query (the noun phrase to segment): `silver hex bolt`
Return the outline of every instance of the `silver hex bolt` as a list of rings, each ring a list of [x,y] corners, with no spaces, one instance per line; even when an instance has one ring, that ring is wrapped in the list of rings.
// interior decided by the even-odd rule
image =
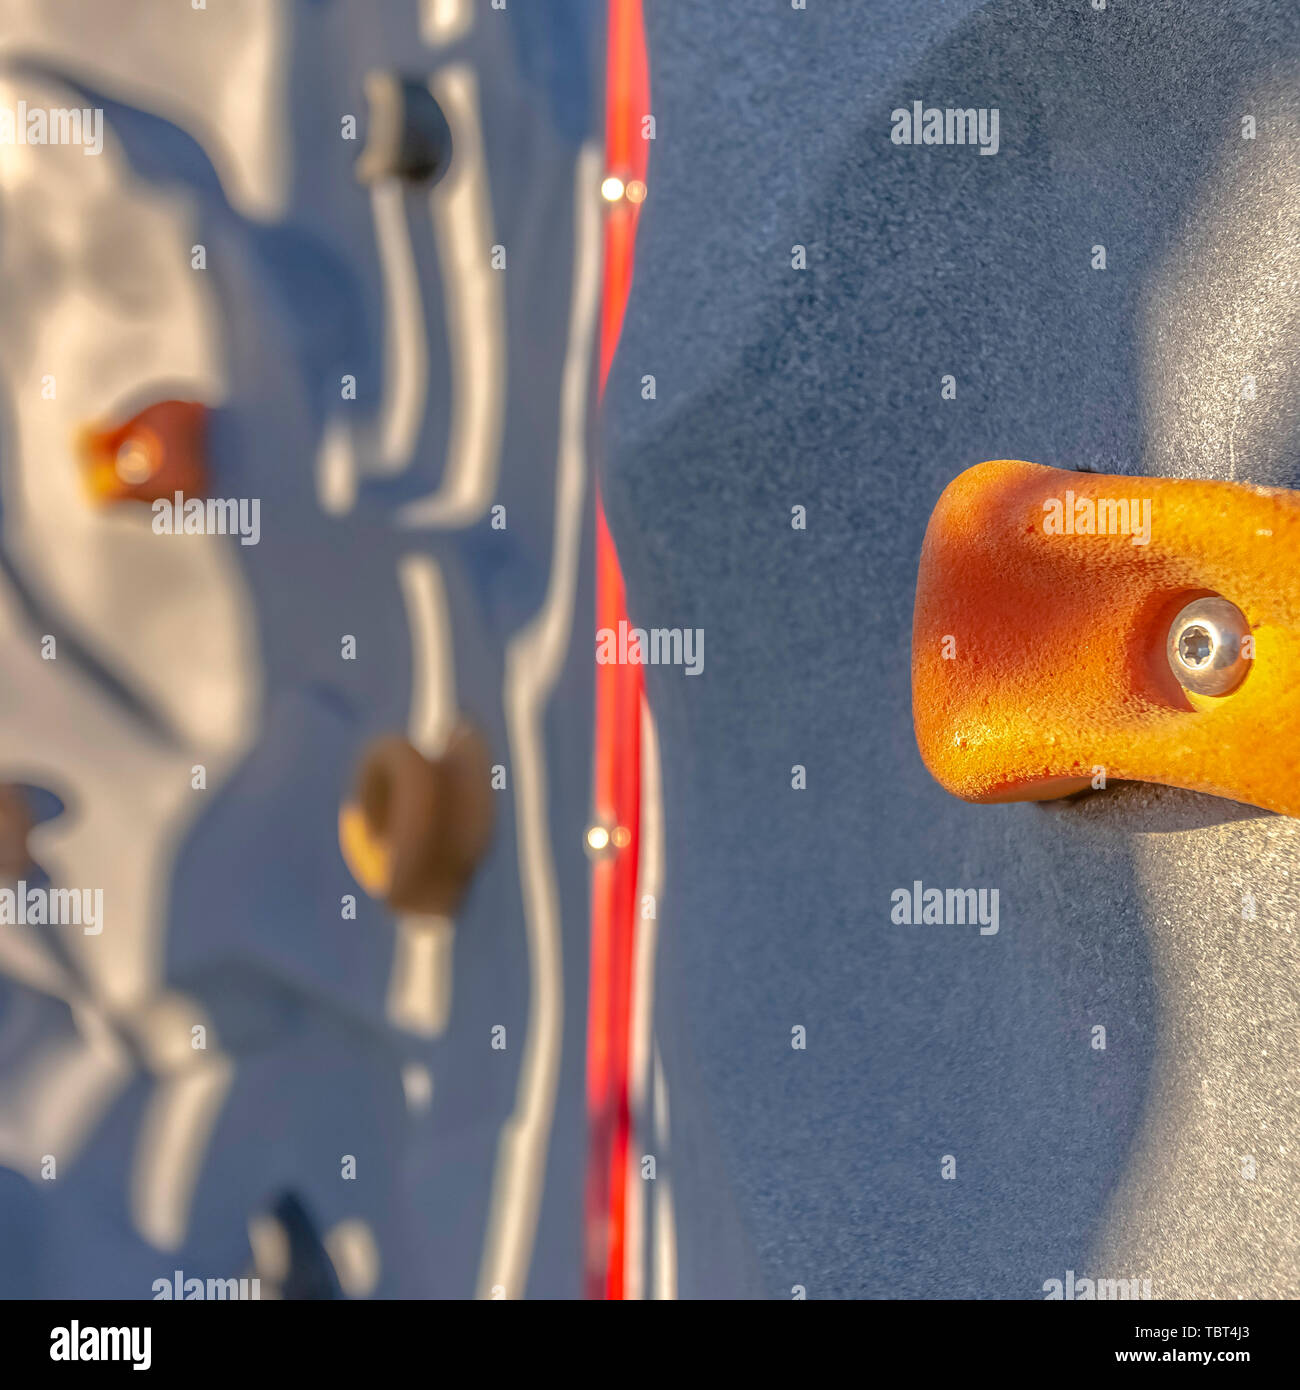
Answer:
[[[1169,630],[1166,646],[1168,660],[1174,675],[1186,690],[1200,695],[1223,696],[1238,688],[1252,663],[1243,650],[1244,640],[1250,636],[1250,626],[1240,609],[1222,597],[1199,598],[1188,604],[1178,613]]]

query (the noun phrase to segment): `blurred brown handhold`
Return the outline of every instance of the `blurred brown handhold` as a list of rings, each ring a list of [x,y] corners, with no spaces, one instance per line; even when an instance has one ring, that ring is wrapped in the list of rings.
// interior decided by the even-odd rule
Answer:
[[[365,751],[357,771],[350,800],[341,809],[339,819],[340,846],[351,873],[368,892],[399,912],[447,916],[455,913],[490,839],[493,813],[489,758],[483,737],[468,724],[458,725],[439,758],[427,759],[400,735],[376,738]]]
[[[33,866],[28,851],[27,838],[32,826],[30,810],[21,788],[8,784],[0,784],[0,879],[17,878]]]
[[[208,470],[205,461],[206,406],[195,402],[168,400],[152,404],[123,423],[86,426],[80,433],[78,443],[86,484],[93,498],[102,503],[171,499],[177,491],[189,496],[206,495]]]

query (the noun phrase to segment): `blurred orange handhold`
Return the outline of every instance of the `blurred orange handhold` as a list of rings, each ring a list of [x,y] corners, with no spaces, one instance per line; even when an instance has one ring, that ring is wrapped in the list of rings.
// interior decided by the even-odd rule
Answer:
[[[178,490],[188,496],[204,496],[207,489],[207,470],[205,458],[206,406],[195,402],[167,400],[149,406],[121,424],[88,426],[79,433],[78,445],[86,483],[91,496],[101,504],[136,500],[150,503],[159,498],[171,499]]]
[[[970,468],[946,487],[929,522],[920,563],[913,630],[912,679],[914,724],[921,755],[935,779],[957,796],[980,802],[1046,799],[1088,787],[1099,767],[1109,780],[1140,780],[1196,790],[1291,815],[1300,815],[1300,493],[1231,483],[1073,473],[1019,461],[992,461]],[[1243,610],[1254,642],[1254,661],[1238,689],[1219,698],[1186,693],[1169,667],[1164,644],[1171,621],[1187,602],[1214,593]],[[1150,502],[1150,542],[1136,545],[1132,534],[1048,534],[1044,503],[1068,493],[1087,502]]]
[[[484,737],[463,720],[455,726],[437,757],[426,757],[401,735],[381,735],[367,744],[357,770],[352,793],[339,809],[339,846],[348,869],[367,893],[386,902],[394,911],[441,916],[454,915],[487,851],[494,819],[490,758]]]
[[[31,813],[21,788],[12,784],[0,783],[0,879],[18,878],[32,866],[27,841],[33,827]]]

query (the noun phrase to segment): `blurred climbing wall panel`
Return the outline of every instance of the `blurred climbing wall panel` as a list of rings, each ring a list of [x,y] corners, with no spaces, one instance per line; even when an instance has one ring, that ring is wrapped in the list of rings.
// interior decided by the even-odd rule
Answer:
[[[493,8],[487,0],[223,0],[198,7],[145,0],[0,0],[0,119],[15,122],[0,150],[0,871],[17,919],[0,926],[0,1226],[0,1294],[152,1298],[157,1279],[259,1277],[263,1296],[575,1296],[580,1293],[588,865],[583,848],[591,786],[593,526],[590,438],[600,280],[601,7],[573,0]],[[399,838],[455,834],[467,817],[455,777],[429,782],[449,804],[344,858],[339,820],[353,802],[400,820],[397,791],[355,786],[357,764],[385,738],[433,768],[485,769],[493,832],[462,893],[452,901],[390,892]],[[462,730],[473,729],[483,764],[456,761]]]

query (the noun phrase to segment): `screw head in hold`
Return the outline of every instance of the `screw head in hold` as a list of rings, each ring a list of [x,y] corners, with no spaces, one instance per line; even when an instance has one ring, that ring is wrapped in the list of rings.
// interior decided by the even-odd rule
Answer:
[[[1185,690],[1201,695],[1222,696],[1236,689],[1248,672],[1251,661],[1243,652],[1243,642],[1250,634],[1250,626],[1240,609],[1222,597],[1200,598],[1186,605],[1175,618],[1168,632],[1166,650],[1171,670]]]

